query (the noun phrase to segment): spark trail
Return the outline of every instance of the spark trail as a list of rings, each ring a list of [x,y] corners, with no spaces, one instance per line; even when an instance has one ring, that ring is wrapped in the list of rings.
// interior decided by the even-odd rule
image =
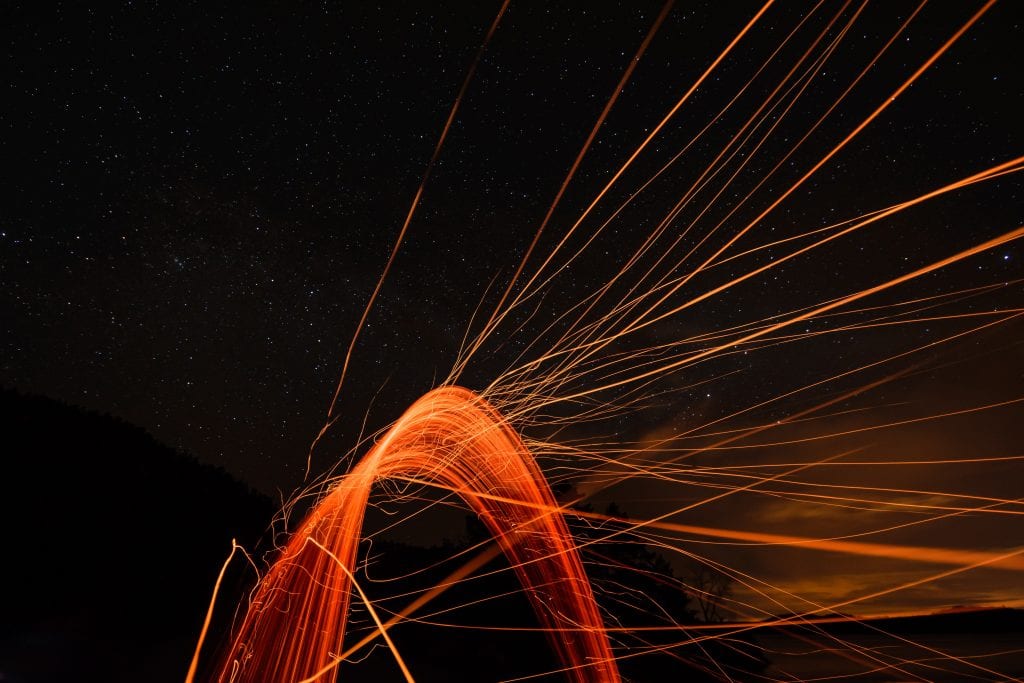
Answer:
[[[490,405],[470,391],[457,387],[440,387],[415,402],[378,443],[315,508],[291,539],[259,586],[216,680],[224,682],[322,680],[341,660],[337,653],[342,652],[363,519],[372,488],[382,479],[406,477],[436,482],[453,488],[488,527],[517,574],[540,622],[550,631],[549,641],[574,682],[618,681],[617,668],[591,588],[565,522],[560,514],[537,514],[537,509],[557,510],[553,495],[540,469],[514,430]],[[573,635],[558,632],[569,628]]]

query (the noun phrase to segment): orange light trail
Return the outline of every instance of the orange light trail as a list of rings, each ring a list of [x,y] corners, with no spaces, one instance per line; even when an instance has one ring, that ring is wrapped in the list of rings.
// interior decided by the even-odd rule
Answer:
[[[902,545],[869,543],[730,529],[725,529],[675,523],[665,520],[693,509],[693,505],[676,509],[651,519],[637,519],[573,509],[570,514],[584,518],[619,524],[630,533],[646,528],[650,528],[765,546],[777,545],[860,556],[888,558],[931,564],[941,564],[965,567],[988,565],[995,568],[1013,571],[1024,571],[1024,558],[1020,557],[1020,552],[1002,553]],[[556,505],[533,505],[534,509],[549,515],[562,514],[564,507]],[[406,477],[412,483],[449,488],[428,480]],[[516,501],[490,494],[480,495],[484,498],[510,504]],[[784,473],[767,478],[759,478],[747,487],[781,478]],[[624,532],[614,532],[600,540],[605,541]],[[449,490],[463,495],[465,491],[452,486]],[[817,463],[799,465],[796,469],[805,469]],[[723,496],[744,490],[731,488]],[[1021,501],[998,501],[1002,503]]]
[[[568,187],[597,134],[630,78],[637,65],[674,5],[674,0],[668,0],[645,37],[599,116],[572,165],[520,262],[490,318],[484,325],[485,330],[490,329],[521,274]]]
[[[215,680],[224,682],[314,680],[337,664],[343,643],[360,532],[371,489],[381,479],[413,477],[448,485],[458,492],[492,532],[517,573],[541,623],[552,630],[568,624],[584,629],[578,639],[549,638],[574,681],[618,681],[617,669],[589,583],[564,520],[558,514],[535,515],[535,509],[558,510],[546,480],[517,435],[494,409],[473,393],[457,387],[441,387],[420,398],[311,512],[257,587],[247,613]]]
[[[423,194],[426,184],[437,161],[461,103],[486,48],[493,36],[511,0],[504,0],[502,4],[466,74],[423,175],[391,252],[371,295],[356,326],[345,354],[339,379],[328,408],[327,422],[317,435],[310,447],[310,453],[307,459],[307,476],[313,449],[333,423],[334,413],[357,340],[398,253]]]
[[[671,109],[617,171],[570,228],[522,288],[519,293],[508,306],[506,310],[514,308],[522,297],[529,289],[540,274],[546,268],[579,226],[642,152],[676,114],[681,108],[773,4],[775,0],[768,0],[754,16],[711,63],[694,83],[686,91]],[[490,331],[485,329],[481,336],[485,336]],[[497,316],[495,320],[500,321],[503,316]]]
[[[573,362],[578,363],[606,347],[614,341],[675,315],[736,285],[779,266],[789,260],[908,208],[981,181],[1012,172],[1024,170],[1024,155],[1010,160],[874,214],[844,229],[734,278],[650,319],[643,319],[657,304],[630,324],[602,338],[565,349],[553,350],[506,374],[513,375],[540,366],[555,357],[587,349],[587,354],[576,358]],[[594,389],[568,396],[561,400],[571,400],[674,370],[700,359],[715,355],[728,348],[754,340],[802,321],[813,319],[833,310],[947,266],[981,252],[1020,238],[1024,232],[1023,227],[1004,235],[882,284],[826,303],[754,332],[716,346],[706,351],[686,356],[682,360],[666,364],[655,370],[635,374],[624,380],[606,384]],[[556,371],[545,375],[546,382],[557,376]],[[503,377],[495,381],[494,386],[508,379]],[[680,282],[672,290],[678,289],[684,282]]]

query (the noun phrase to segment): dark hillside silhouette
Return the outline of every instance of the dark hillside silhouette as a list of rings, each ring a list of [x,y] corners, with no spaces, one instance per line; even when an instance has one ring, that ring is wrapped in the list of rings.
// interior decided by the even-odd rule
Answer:
[[[220,470],[160,444],[140,428],[110,416],[89,412],[49,399],[3,390],[0,394],[0,431],[3,435],[0,499],[3,511],[3,617],[0,621],[0,679],[7,681],[181,681],[184,675],[215,578],[234,538],[251,546],[259,539],[274,513],[272,502]]]

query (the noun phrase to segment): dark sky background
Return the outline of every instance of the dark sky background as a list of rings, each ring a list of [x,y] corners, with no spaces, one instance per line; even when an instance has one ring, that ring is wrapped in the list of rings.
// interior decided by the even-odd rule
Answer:
[[[103,6],[24,2],[3,9],[0,211],[0,383],[120,416],[264,491],[289,493],[301,483],[308,445],[323,423],[345,348],[390,250],[455,95],[500,3],[384,4],[132,2]],[[340,408],[344,417],[313,463],[319,473],[351,446],[368,409],[370,430],[382,427],[449,372],[470,316],[493,278],[504,286],[606,99],[662,6],[656,2],[558,4],[513,1],[479,66],[390,277],[358,344]],[[887,206],[1022,153],[1021,5],[1000,2],[926,75],[737,249]],[[857,290],[1020,226],[1024,217],[1020,179],[1010,176],[915,210],[657,327],[646,340],[729,326]],[[757,3],[678,2],[603,129],[538,251],[544,254],[652,127],[755,12]],[[734,359],[671,383],[738,369],[743,375],[679,397],[621,430],[645,433],[672,419],[708,418],[955,329],[938,326],[825,340]],[[661,185],[553,286],[535,322],[502,347],[500,333],[463,378],[472,389],[484,386],[544,322],[612,275],[616,260],[643,236],[760,100],[749,99],[707,136]],[[874,108],[981,5],[967,2],[930,5],[835,113],[739,216],[751,218]],[[786,3],[768,13],[625,178],[623,188],[634,188],[689,140],[737,91],[811,5]],[[739,186],[748,190],[847,85],[916,5],[886,2],[868,8]],[[933,400],[914,414],[1014,398],[1023,381],[1019,326],[970,342],[979,362],[904,385],[899,400]],[[873,304],[1012,280],[1022,275],[1020,243],[986,253]],[[1018,455],[1019,425],[993,417],[986,444],[997,455]],[[1021,305],[1021,285],[944,309],[965,312]],[[653,513],[656,498],[682,495],[641,488],[627,510]],[[1018,470],[981,474],[976,490],[1010,496],[999,485]],[[706,286],[756,263],[740,259],[694,287]],[[774,67],[752,89],[763,96],[785,71]],[[754,513],[749,508],[717,512],[736,528]],[[819,28],[841,5],[827,2],[807,26]],[[740,190],[715,204],[723,216]],[[896,398],[871,396],[874,407]]]

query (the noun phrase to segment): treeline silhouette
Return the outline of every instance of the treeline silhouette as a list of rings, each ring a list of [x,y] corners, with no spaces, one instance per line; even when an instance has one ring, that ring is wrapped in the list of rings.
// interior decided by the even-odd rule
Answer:
[[[118,419],[41,397],[0,389],[0,430],[3,435],[4,601],[0,623],[0,680],[14,683],[161,681],[183,680],[217,574],[234,538],[263,557],[276,504],[219,469],[161,444],[142,429]],[[629,634],[627,628],[639,626],[685,626],[699,621],[686,588],[663,557],[625,535],[600,542],[613,527],[597,528],[569,515],[575,535],[587,543],[583,558],[609,626],[624,628],[611,635],[623,652],[654,651],[642,657],[625,657],[620,665],[625,678],[632,681],[717,680],[725,670],[736,681],[766,665],[751,641],[677,645],[686,635],[677,628]],[[524,676],[559,668],[513,573],[499,556],[467,581],[460,582],[393,630],[394,640],[419,681],[484,682]],[[430,548],[378,539],[366,544],[362,582],[383,617],[396,612],[471,556],[473,545],[489,538],[482,524],[469,515],[463,535]],[[204,670],[226,645],[236,604],[244,598],[255,576],[245,561],[236,561],[229,572],[204,655]],[[390,653],[379,644],[360,655],[359,665],[341,667],[342,680],[382,682],[401,679]],[[354,598],[349,641],[353,642],[374,628],[363,606]],[[561,674],[535,680],[562,681]]]

